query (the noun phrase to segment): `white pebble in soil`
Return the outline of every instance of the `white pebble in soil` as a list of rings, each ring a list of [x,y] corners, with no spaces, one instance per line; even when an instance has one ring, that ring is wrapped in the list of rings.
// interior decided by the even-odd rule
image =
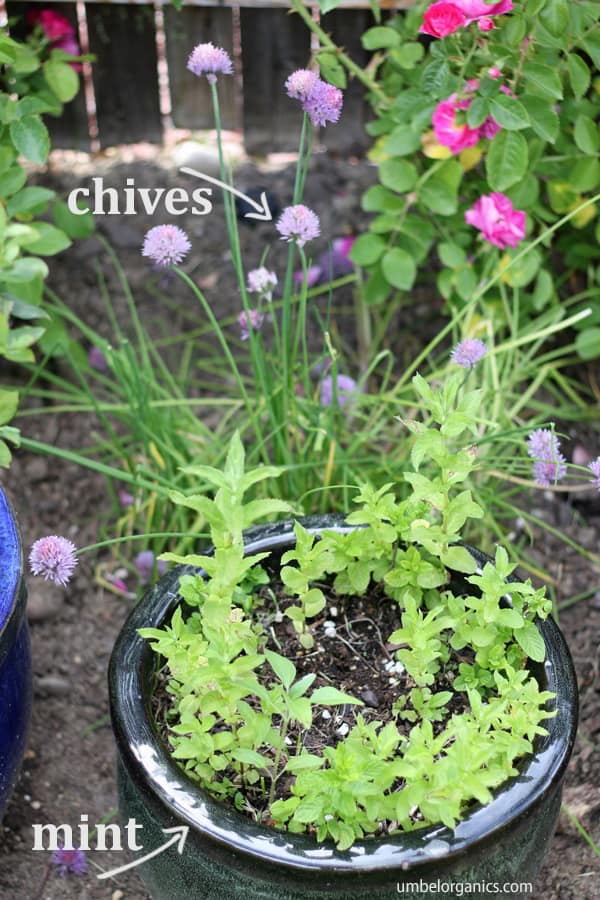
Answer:
[[[336,635],[336,624],[332,621],[328,620],[323,623],[324,631],[325,636],[329,638],[334,638]]]

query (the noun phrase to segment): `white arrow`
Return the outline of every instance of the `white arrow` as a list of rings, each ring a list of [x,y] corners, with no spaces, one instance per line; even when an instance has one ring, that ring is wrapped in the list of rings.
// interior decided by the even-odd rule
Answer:
[[[262,221],[272,221],[272,216],[265,192],[261,192],[260,203],[254,200],[235,188],[209,175],[187,167],[181,167],[180,171],[185,174],[188,174],[207,181],[229,192],[242,199],[257,211],[245,213],[245,218],[250,218]]]
[[[189,831],[189,826],[177,826],[172,828],[162,829],[165,834],[172,834],[172,836],[166,843],[140,858],[113,870],[101,873],[96,877],[101,880],[109,878],[122,873],[143,863],[160,854],[173,845],[177,843],[177,850],[180,855],[182,854]]]

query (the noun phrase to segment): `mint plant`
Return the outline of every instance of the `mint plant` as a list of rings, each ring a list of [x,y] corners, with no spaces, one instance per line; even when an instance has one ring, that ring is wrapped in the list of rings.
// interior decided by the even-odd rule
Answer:
[[[482,569],[460,539],[465,524],[484,515],[463,484],[479,464],[471,440],[484,425],[477,416],[481,392],[468,386],[469,372],[460,371],[435,389],[418,375],[414,384],[424,406],[421,422],[408,415],[399,420],[412,435],[411,468],[399,485],[360,486],[347,522],[357,528],[347,533],[324,529],[318,535],[295,522],[295,545],[275,560],[265,552],[245,556],[243,530],[259,519],[292,511],[280,501],[246,499],[246,494],[263,479],[277,477],[278,469],[263,466],[246,473],[243,447],[236,433],[223,471],[204,466],[194,468],[197,477],[217,490],[213,496],[172,494],[173,501],[193,508],[208,523],[214,550],[186,557],[167,553],[164,558],[201,567],[201,572],[181,576],[181,605],[165,628],[140,630],[162,660],[169,710],[161,724],[175,757],[189,775],[215,796],[264,823],[334,841],[341,850],[366,835],[386,834],[441,822],[453,828],[471,802],[487,803],[498,785],[517,772],[518,759],[530,752],[550,712],[551,693],[542,690],[527,664],[544,660],[545,646],[535,622],[549,615],[551,602],[528,581],[513,580],[514,567],[503,547]],[[352,602],[368,598],[372,616],[388,616],[377,654],[363,658],[376,680],[384,667],[390,693],[386,705],[366,706],[350,668],[336,685],[327,674],[327,640],[349,642],[331,617],[342,618],[355,661],[361,661],[352,628],[370,617],[352,613]],[[330,721],[328,741],[322,737]]]

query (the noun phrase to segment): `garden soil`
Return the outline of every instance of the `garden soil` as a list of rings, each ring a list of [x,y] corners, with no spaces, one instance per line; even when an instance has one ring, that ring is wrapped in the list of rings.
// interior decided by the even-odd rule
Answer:
[[[69,824],[75,832],[86,815],[88,824],[116,821],[115,747],[108,717],[106,670],[113,642],[134,601],[105,588],[100,575],[105,557],[84,556],[69,587],[64,590],[29,577],[29,613],[33,653],[34,695],[33,718],[21,778],[0,828],[0,900],[146,900],[149,896],[134,870],[102,882],[95,876],[125,864],[127,851],[89,851],[87,874],[60,877],[47,851],[33,851],[33,824]],[[579,737],[566,775],[564,803],[598,845],[600,840],[600,565],[585,559],[550,534],[533,531],[531,556],[556,581],[557,602],[597,587],[598,592],[560,612],[560,623],[571,649],[577,671],[581,703]],[[9,470],[0,472],[0,481],[17,511],[25,550],[38,537],[50,533],[64,534],[79,546],[94,542],[103,529],[109,531],[114,511],[104,479],[71,463],[19,450]],[[600,861],[563,811],[547,860],[530,896],[536,900],[590,900],[600,897]],[[51,170],[39,180],[63,190],[88,183],[92,175],[104,174],[106,185],[123,186],[125,177],[134,177],[138,187],[169,187],[183,184],[168,157],[128,150],[117,155],[92,158],[55,154]],[[306,202],[321,213],[323,195],[329,200],[322,214],[324,240],[354,232],[361,224],[360,193],[374,178],[370,165],[318,156],[308,181]],[[233,316],[239,305],[226,247],[222,211],[217,207],[209,218],[182,216],[180,223],[189,232],[195,247],[189,264],[197,280],[203,280],[217,317]],[[96,237],[79,242],[52,261],[50,284],[76,312],[109,339],[110,331],[98,285],[97,264],[104,265]],[[156,301],[145,290],[149,269],[138,253],[146,229],[161,222],[160,217],[101,217],[100,230],[112,241],[130,279],[139,310],[151,327],[165,330]],[[565,494],[552,497],[541,492],[530,499],[536,514],[596,554],[600,521],[600,497],[578,505]],[[92,417],[48,411],[18,422],[26,435],[65,448],[76,449],[88,445],[97,425]],[[288,204],[293,176],[290,169],[244,166],[238,175],[246,187],[266,185]],[[268,226],[242,229],[242,245],[250,267],[259,264]],[[413,340],[415,308],[410,309],[411,328],[392,322],[400,357]],[[106,268],[108,290],[124,305],[116,277]],[[190,307],[190,296],[178,285],[169,287],[171,295]],[[169,314],[170,327],[182,329],[189,319]],[[567,452],[579,441],[575,432]],[[278,247],[269,262],[280,260]],[[426,316],[426,297],[420,300]]]

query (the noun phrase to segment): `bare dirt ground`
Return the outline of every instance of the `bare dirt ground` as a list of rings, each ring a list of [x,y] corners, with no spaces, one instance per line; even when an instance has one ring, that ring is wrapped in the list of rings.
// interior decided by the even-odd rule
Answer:
[[[116,812],[115,749],[108,717],[106,668],[115,637],[133,602],[105,590],[95,577],[97,560],[86,556],[67,591],[52,587],[38,579],[29,579],[29,601],[34,673],[34,711],[23,774],[0,830],[0,899],[15,900],[144,900],[149,896],[134,871],[103,883],[95,875],[121,865],[127,857],[124,852],[89,852],[87,875],[59,878],[47,852],[32,850],[33,823],[66,823],[76,829],[84,813],[92,824],[105,820]],[[101,523],[110,523],[111,505],[104,478],[59,460],[18,451],[10,470],[0,472],[0,480],[17,510],[25,549],[37,537],[50,533],[64,534],[80,546],[96,540]],[[559,617],[577,668],[581,707],[579,735],[566,777],[564,802],[598,844],[600,840],[600,593],[565,609]],[[600,896],[600,861],[563,812],[546,862],[531,896],[538,900],[591,900]],[[308,186],[316,209],[325,189],[334,199],[325,212],[324,234],[335,237],[353,229],[359,216],[359,194],[372,177],[370,168],[322,158]],[[107,328],[93,265],[99,253],[95,238],[76,245],[54,261],[50,284],[98,329]],[[536,533],[532,555],[557,580],[559,600],[600,585],[600,568],[549,536]],[[206,275],[214,274],[213,290],[223,316],[235,310],[235,295],[224,243],[223,227],[210,222],[182,222],[182,227],[195,227],[199,254],[194,264]],[[578,509],[567,500],[539,497],[540,515],[596,553],[600,520],[600,498]],[[138,254],[145,230],[160,220],[139,216],[127,222],[124,216],[102,226],[111,239],[130,277],[135,291],[142,290],[148,267]],[[87,443],[94,422],[86,418],[52,414],[20,423],[29,436],[65,447],[77,448]],[[135,166],[136,184],[175,184],[177,177],[159,161]],[[119,183],[131,170],[127,163],[104,161],[107,183]],[[252,263],[259,264],[262,244],[259,231],[244,231],[244,250],[256,256]],[[86,177],[86,169],[71,166],[68,174],[57,169],[53,177],[65,185]],[[291,176],[285,170],[269,180],[287,203]],[[247,180],[264,181],[265,175],[247,170]],[[151,316],[151,299],[139,301]]]

